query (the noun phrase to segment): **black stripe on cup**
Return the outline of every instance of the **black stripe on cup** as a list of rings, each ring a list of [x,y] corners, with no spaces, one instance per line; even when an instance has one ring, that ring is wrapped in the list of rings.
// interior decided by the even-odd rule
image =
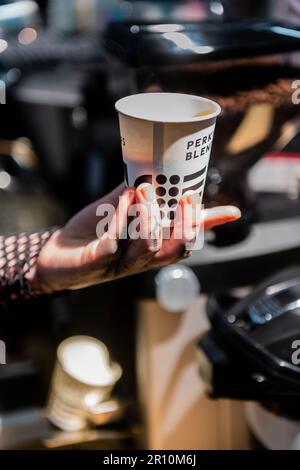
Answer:
[[[129,185],[129,180],[128,171],[128,167],[126,163],[124,163],[124,171],[125,181],[127,185],[128,187]]]
[[[184,182],[189,182],[194,180],[204,175],[206,171],[206,166],[205,168],[193,174],[189,175],[184,178]]]
[[[202,182],[196,184],[193,186],[186,188],[183,190],[183,194],[188,193],[186,192],[192,191],[196,192],[199,189],[204,185],[205,180],[200,181]]]

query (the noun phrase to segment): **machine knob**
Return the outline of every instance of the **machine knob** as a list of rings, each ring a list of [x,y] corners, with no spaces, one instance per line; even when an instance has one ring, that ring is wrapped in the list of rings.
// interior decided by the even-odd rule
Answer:
[[[156,288],[156,298],[161,307],[168,311],[176,313],[182,312],[190,307],[199,294],[201,289],[199,280],[190,268],[181,264],[177,264],[162,269],[155,278]]]

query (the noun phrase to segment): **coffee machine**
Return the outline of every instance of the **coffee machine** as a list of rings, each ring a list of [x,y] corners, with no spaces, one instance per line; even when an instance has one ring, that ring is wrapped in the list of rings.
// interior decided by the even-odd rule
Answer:
[[[269,449],[299,449],[300,420],[299,403],[300,354],[299,325],[299,266],[284,270],[264,281],[243,298],[238,299],[228,294],[213,295],[209,297],[207,308],[211,329],[201,337],[198,348],[200,370],[206,381],[208,393],[214,398],[224,397],[252,402],[247,407],[248,420],[257,439]],[[285,428],[285,435],[280,433]]]

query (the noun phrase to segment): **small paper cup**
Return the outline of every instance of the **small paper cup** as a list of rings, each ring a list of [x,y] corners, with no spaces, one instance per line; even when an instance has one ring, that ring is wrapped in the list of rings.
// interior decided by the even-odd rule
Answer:
[[[83,336],[77,336],[65,340],[59,347],[57,353],[57,359],[53,375],[47,408],[47,415],[50,421],[62,430],[71,432],[80,431],[86,428],[89,416],[99,404],[110,398],[113,388],[122,375],[122,370],[119,364],[110,362],[108,350],[103,343],[94,338]],[[104,374],[100,358],[102,357],[109,373]],[[97,357],[99,357],[99,368],[97,365]]]
[[[162,225],[168,227],[175,217],[178,203],[184,194],[190,191],[194,191],[200,195],[202,201],[217,118],[221,111],[220,106],[214,101],[197,96],[171,93],[147,93],[129,96],[118,101],[115,106],[119,116],[126,184],[131,187],[138,187],[141,183],[150,182],[155,188],[159,205],[161,209]]]

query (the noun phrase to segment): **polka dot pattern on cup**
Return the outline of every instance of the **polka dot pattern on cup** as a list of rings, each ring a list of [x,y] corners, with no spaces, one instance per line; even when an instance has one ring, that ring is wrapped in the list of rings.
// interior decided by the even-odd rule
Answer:
[[[162,220],[167,219],[165,220],[173,221],[176,216],[176,210],[181,196],[180,191],[178,187],[181,181],[181,177],[176,174],[167,176],[162,174],[158,174],[155,179],[157,200],[161,210],[161,216]]]

